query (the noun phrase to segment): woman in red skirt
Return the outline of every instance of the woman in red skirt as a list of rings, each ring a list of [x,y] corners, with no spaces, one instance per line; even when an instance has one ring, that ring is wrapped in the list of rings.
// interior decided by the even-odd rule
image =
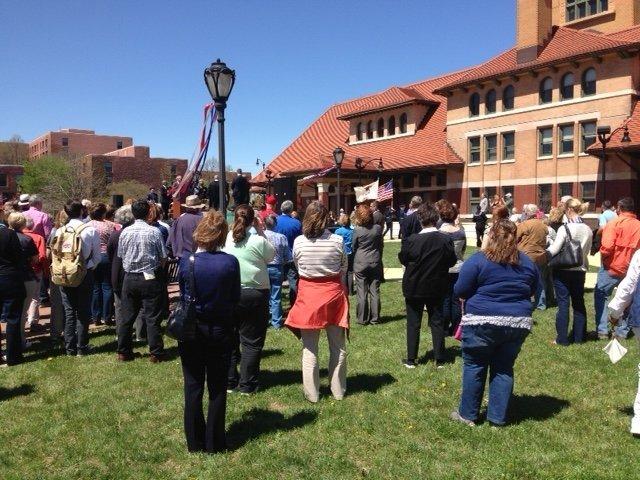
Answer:
[[[346,333],[349,326],[349,307],[346,288],[342,281],[343,274],[347,269],[347,257],[344,250],[342,237],[331,233],[326,229],[329,218],[329,212],[325,206],[316,201],[311,203],[306,209],[303,222],[303,235],[296,238],[293,247],[293,256],[299,275],[298,292],[296,302],[290,311],[285,324],[301,338],[303,345],[302,361],[303,383],[305,397],[311,402],[316,403],[319,398],[319,370],[317,358],[320,330],[326,330],[330,353],[328,373],[332,395],[338,400],[342,399],[346,391],[346,354],[345,343]]]

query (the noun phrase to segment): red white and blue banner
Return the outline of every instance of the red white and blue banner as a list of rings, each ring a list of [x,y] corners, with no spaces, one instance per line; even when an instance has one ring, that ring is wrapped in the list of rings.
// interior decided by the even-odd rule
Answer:
[[[336,169],[335,165],[334,165],[313,174],[308,175],[298,180],[298,183],[303,184],[310,181],[324,176]]]
[[[393,180],[391,180],[385,184],[381,187],[378,188],[377,197],[377,201],[381,202],[384,201],[393,199]]]

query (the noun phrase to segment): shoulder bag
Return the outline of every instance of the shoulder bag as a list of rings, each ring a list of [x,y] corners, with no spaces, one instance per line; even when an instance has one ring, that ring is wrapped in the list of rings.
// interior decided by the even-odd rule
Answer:
[[[196,301],[195,279],[194,275],[195,255],[189,256],[189,290],[190,294],[183,296],[174,310],[170,313],[166,331],[167,335],[181,342],[194,340],[196,329],[196,313],[195,309]]]
[[[549,267],[559,269],[566,269],[576,267],[583,265],[583,251],[580,242],[572,238],[570,231],[567,225],[563,225],[566,231],[566,235],[564,244],[559,252],[555,256],[551,257],[548,263]]]

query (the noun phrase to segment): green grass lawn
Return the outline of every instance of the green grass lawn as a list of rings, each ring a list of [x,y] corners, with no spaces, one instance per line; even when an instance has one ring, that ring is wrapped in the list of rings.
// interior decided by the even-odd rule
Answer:
[[[600,350],[603,342],[561,348],[552,346],[555,310],[535,313],[537,325],[526,342],[516,365],[516,384],[510,426],[497,430],[483,424],[473,429],[447,419],[460,397],[461,359],[439,371],[427,357],[416,370],[407,370],[399,363],[405,352],[405,316],[399,282],[383,283],[383,325],[364,327],[353,325],[348,352],[348,395],[342,402],[332,400],[324,377],[321,401],[316,406],[305,401],[301,392],[300,345],[288,331],[269,331],[261,375],[261,391],[254,397],[229,396],[227,426],[231,452],[214,456],[187,454],[182,428],[182,381],[179,359],[152,366],[145,357],[123,365],[115,361],[113,329],[92,334],[98,353],[86,358],[70,358],[41,351],[29,355],[24,365],[0,370],[0,477],[4,479],[340,479],[372,478],[379,479],[560,479],[637,478],[640,465],[636,451],[639,442],[628,434],[629,415],[637,384],[637,347],[629,340],[630,353],[614,367]],[[425,327],[420,351],[430,351],[430,337]],[[459,355],[458,342],[449,338],[446,343],[452,355]],[[327,365],[326,340],[321,341],[321,365]],[[593,321],[592,294],[588,292],[590,329]],[[175,343],[168,342],[169,351],[175,356]]]

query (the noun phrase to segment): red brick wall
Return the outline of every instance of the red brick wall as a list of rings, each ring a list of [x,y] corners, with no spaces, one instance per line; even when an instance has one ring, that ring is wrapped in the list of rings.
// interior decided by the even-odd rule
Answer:
[[[151,158],[143,159],[131,157],[111,156],[101,155],[99,156],[90,156],[94,169],[104,168],[104,162],[111,162],[112,168],[113,183],[116,183],[129,180],[133,180],[148,186],[158,188],[164,180],[171,181],[171,165],[176,165],[176,175],[184,175],[187,168],[187,160],[179,159],[159,159]]]
[[[22,166],[12,165],[0,165],[0,174],[6,174],[7,178],[7,186],[0,186],[0,193],[5,198],[9,199],[15,196],[17,191],[17,176],[22,175],[24,170]]]

